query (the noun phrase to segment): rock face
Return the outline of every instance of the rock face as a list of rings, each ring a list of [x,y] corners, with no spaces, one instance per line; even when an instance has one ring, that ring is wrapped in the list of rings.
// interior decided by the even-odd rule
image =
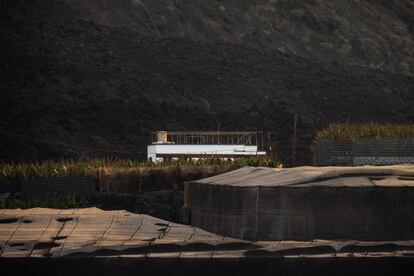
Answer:
[[[411,218],[414,207],[411,199],[414,195],[414,166],[373,167],[365,166],[356,168],[348,167],[300,167],[292,169],[279,169],[247,167],[220,175],[187,183],[185,189],[185,206],[190,212],[191,224],[211,232],[237,238],[253,240],[291,240],[342,239],[370,241],[387,240],[411,240],[414,236],[414,225]]]
[[[113,156],[139,158],[144,157],[149,132],[157,129],[198,130],[215,130],[219,122],[222,130],[270,130],[280,158],[289,163],[293,115],[299,112],[299,163],[309,163],[313,159],[308,147],[314,130],[330,122],[347,121],[351,122],[384,121],[390,122],[413,121],[414,81],[412,75],[412,60],[413,10],[412,1],[244,1],[150,1],[40,0],[36,1],[7,1],[1,5],[0,44],[1,75],[0,112],[0,159],[19,160],[71,157]]]

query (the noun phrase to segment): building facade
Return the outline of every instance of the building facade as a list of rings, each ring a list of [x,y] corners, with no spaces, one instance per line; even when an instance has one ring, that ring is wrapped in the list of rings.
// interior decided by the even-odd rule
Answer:
[[[147,149],[147,159],[156,162],[166,159],[187,158],[192,159],[214,157],[229,158],[233,158],[253,156],[263,156],[267,154],[264,148],[264,141],[263,132],[244,131],[240,132],[203,131],[157,131],[152,134],[152,142]]]

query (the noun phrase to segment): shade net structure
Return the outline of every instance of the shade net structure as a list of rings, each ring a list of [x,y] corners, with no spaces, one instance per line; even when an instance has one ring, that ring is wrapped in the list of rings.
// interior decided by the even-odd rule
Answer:
[[[371,166],[355,167],[318,167],[278,168],[246,167],[216,176],[186,183],[185,188],[185,206],[189,212],[191,225],[222,235],[249,240],[293,240],[338,239],[372,241],[414,240],[414,165],[408,165],[378,167]]]
[[[90,257],[111,259],[117,264],[119,259],[172,259],[176,260],[185,259],[242,259],[252,257],[285,257],[302,259],[306,257],[330,259],[334,258],[355,257],[361,258],[372,257],[414,257],[414,241],[382,241],[370,242],[347,240],[271,241],[250,241],[232,238],[211,233],[195,227],[173,223],[146,215],[132,213],[124,211],[105,211],[95,208],[61,210],[57,209],[35,208],[24,210],[19,209],[9,210],[0,210],[0,263],[7,265],[12,264],[4,259],[34,259],[38,260],[53,258],[63,259],[72,258],[77,260]]]

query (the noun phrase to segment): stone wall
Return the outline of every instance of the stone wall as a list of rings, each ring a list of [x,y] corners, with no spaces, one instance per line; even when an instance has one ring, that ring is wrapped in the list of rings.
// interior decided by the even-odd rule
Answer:
[[[384,138],[380,139],[370,138],[362,138],[352,141],[337,141],[329,140],[321,141],[316,145],[315,150],[314,165],[319,166],[328,166],[332,165],[337,166],[360,165],[384,165],[399,164],[414,163],[414,138]]]

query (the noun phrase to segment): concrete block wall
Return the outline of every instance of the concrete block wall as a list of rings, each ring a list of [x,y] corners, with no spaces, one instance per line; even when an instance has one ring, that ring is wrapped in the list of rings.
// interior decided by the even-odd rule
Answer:
[[[379,139],[371,138],[362,138],[352,141],[333,141],[329,140],[321,141],[315,146],[315,152],[314,165],[319,166],[326,166],[335,165],[339,166],[356,165],[388,165],[397,164],[414,163],[414,138],[383,138]]]
[[[352,141],[336,141],[324,140],[326,141],[321,141],[316,145],[315,150],[315,159],[314,163],[318,166],[327,166],[335,164],[336,165],[342,165],[344,166],[352,164],[353,160],[353,145]]]

